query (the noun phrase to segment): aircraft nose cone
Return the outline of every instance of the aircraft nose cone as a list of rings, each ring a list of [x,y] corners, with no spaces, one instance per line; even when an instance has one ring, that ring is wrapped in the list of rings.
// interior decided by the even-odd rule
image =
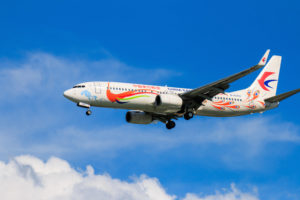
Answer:
[[[63,96],[64,94],[64,97],[68,98],[66,99],[71,99],[72,98],[72,94],[71,89],[67,89],[69,90],[64,91]]]

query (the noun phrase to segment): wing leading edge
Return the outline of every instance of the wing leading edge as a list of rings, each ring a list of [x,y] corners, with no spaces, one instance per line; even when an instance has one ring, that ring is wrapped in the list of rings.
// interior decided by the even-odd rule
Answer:
[[[270,50],[268,49],[260,60],[258,64],[252,67],[241,72],[235,74],[228,77],[209,84],[189,91],[182,94],[180,95],[184,98],[190,99],[197,98],[197,97],[201,99],[210,99],[214,96],[220,93],[224,93],[224,90],[228,89],[230,86],[229,84],[253,72],[263,67],[266,63]]]

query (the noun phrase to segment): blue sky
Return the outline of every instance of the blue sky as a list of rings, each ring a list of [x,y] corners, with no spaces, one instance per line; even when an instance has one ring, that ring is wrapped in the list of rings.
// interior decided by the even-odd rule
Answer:
[[[93,116],[85,117],[85,110],[77,107],[62,96],[63,91],[80,82],[99,80],[121,81],[174,86],[191,88],[200,86],[240,71],[257,63],[266,49],[271,48],[271,55],[279,55],[283,57],[278,90],[279,94],[299,87],[300,6],[299,1],[153,1],[149,2],[133,1],[42,1],[13,1],[0,3],[0,81],[2,88],[0,111],[0,159],[2,164],[8,167],[17,163],[31,166],[34,172],[37,161],[47,163],[48,158],[57,157],[63,161],[52,161],[59,164],[66,162],[77,176],[83,176],[86,165],[91,165],[99,179],[107,173],[111,179],[121,180],[125,183],[138,183],[148,180],[163,191],[164,195],[178,199],[224,199],[234,194],[236,199],[300,199],[300,129],[299,107],[300,95],[296,95],[282,102],[277,109],[265,113],[235,118],[218,118],[198,117],[190,121],[179,120],[175,130],[167,131],[161,123],[145,126],[127,124],[124,119],[126,111],[100,108],[93,109]],[[259,72],[257,72],[232,84],[229,91],[241,89],[249,86]],[[0,175],[0,184],[6,180]],[[22,155],[31,155],[27,157],[16,157]],[[139,177],[144,174],[149,178]]]

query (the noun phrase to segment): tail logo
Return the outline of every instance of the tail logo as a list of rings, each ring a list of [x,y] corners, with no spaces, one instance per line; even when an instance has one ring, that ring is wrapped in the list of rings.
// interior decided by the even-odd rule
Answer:
[[[259,78],[258,82],[262,89],[266,90],[264,91],[269,91],[268,87],[269,88],[273,88],[269,85],[269,83],[275,81],[279,81],[274,79],[266,80],[270,75],[271,75],[275,73],[276,72],[264,72],[264,73],[260,79]]]

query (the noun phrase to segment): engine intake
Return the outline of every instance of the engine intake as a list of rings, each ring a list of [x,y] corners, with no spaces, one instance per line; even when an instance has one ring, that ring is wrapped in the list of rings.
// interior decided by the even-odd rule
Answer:
[[[164,95],[160,95],[156,96],[155,102],[156,110],[160,112],[168,112],[172,113],[173,112],[177,112],[181,110],[183,105],[183,101],[181,97],[177,95],[167,94],[162,94]]]
[[[126,120],[128,123],[141,124],[148,124],[152,123],[153,119],[152,115],[148,113],[141,111],[128,111],[126,114]]]

